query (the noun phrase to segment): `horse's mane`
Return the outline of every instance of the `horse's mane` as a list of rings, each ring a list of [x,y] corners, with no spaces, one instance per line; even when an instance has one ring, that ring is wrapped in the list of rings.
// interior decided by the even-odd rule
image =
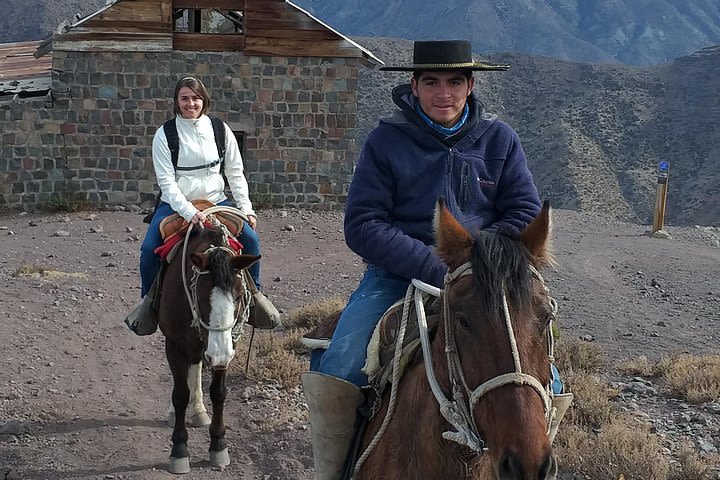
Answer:
[[[505,232],[479,231],[474,236],[473,249],[471,262],[475,286],[480,292],[481,308],[493,319],[501,318],[503,286],[506,290],[508,303],[512,303],[523,312],[530,307],[532,298],[532,288],[529,266],[528,252],[517,236]]]
[[[227,292],[231,292],[234,285],[235,273],[233,267],[226,259],[226,253],[216,250],[209,253],[207,269],[210,273],[212,284]],[[202,229],[198,228],[194,228],[191,232],[188,240],[190,247],[194,247],[191,251],[197,251],[198,247],[202,245],[201,249],[207,248],[211,245],[220,246],[225,244],[223,233],[221,230],[213,227],[207,227]]]

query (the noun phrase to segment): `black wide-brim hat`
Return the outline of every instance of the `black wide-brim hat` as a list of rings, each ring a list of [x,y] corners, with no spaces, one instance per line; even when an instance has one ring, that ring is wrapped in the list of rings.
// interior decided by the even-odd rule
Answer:
[[[406,66],[388,66],[380,67],[379,70],[386,71],[427,71],[450,70],[458,69],[480,71],[503,71],[509,69],[509,65],[499,65],[473,61],[470,42],[463,40],[447,40],[443,41],[414,41],[413,64]]]

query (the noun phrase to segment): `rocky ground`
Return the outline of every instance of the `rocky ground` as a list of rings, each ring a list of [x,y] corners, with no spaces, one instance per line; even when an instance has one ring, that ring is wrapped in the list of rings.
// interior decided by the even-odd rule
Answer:
[[[171,384],[164,357],[162,336],[136,337],[121,322],[139,298],[137,259],[145,227],[138,212],[105,211],[0,217],[0,372],[0,479],[160,479],[173,477],[165,471],[170,445],[170,430],[165,423]],[[720,233],[717,228],[667,227],[673,238],[662,240],[644,236],[645,227],[568,211],[556,211],[554,240],[558,269],[546,272],[547,281],[560,306],[559,322],[565,336],[593,342],[607,352],[612,364],[644,354],[653,361],[675,352],[718,353],[720,334],[720,283]],[[208,436],[204,429],[190,431],[192,479],[312,479],[312,458],[306,411],[299,389],[287,390],[271,382],[254,382],[237,373],[230,375],[226,419],[232,462],[224,472],[211,471],[207,458]],[[343,245],[341,213],[267,210],[260,213],[258,228],[263,242],[263,271],[266,293],[285,314],[315,300],[347,296],[361,275],[362,263]],[[669,450],[687,437],[699,452],[716,453],[720,445],[720,403],[697,405],[671,399],[662,385],[613,373],[609,378],[621,391],[619,405],[652,423]]]

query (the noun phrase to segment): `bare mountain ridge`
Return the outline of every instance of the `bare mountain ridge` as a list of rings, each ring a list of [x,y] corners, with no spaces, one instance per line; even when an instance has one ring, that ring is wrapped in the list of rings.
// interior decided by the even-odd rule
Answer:
[[[620,63],[636,65],[650,65],[663,63],[712,45],[720,44],[720,3],[712,0],[658,0],[640,2],[636,0],[527,0],[520,1],[496,0],[448,0],[441,2],[429,0],[298,0],[298,4],[311,11],[321,19],[346,34],[357,36],[375,36],[414,39],[443,39],[461,37],[471,40],[478,52],[491,53],[514,51],[588,63]]]
[[[661,160],[671,162],[666,222],[677,224],[720,225],[720,200],[716,193],[720,178],[720,131],[715,127],[720,121],[720,47],[714,47],[680,58],[669,64],[653,67],[584,64],[516,53],[490,55],[482,59],[512,65],[508,72],[476,73],[476,92],[488,109],[518,131],[542,196],[551,200],[555,207],[586,211],[643,223],[651,223],[655,202],[658,164]],[[361,141],[380,118],[392,113],[391,88],[409,79],[407,74],[363,70],[360,79],[360,105],[359,126]],[[406,63],[411,56],[413,42],[397,39],[355,38],[388,64]]]

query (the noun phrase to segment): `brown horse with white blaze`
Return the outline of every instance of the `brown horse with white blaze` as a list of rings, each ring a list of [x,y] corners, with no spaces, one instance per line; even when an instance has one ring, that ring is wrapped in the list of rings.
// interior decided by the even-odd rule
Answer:
[[[187,443],[188,435],[185,418],[188,405],[192,412],[189,423],[195,426],[208,425],[211,439],[209,450],[211,466],[222,469],[230,463],[225,433],[223,413],[226,394],[225,377],[227,367],[235,354],[234,337],[247,319],[251,295],[247,284],[248,278],[242,271],[259,260],[259,256],[238,254],[228,245],[228,233],[220,224],[206,228],[190,230],[180,253],[169,263],[163,277],[158,315],[159,325],[165,337],[165,351],[174,382],[172,398],[174,412],[171,455],[169,469],[170,473],[186,473],[190,471]],[[203,361],[212,369],[212,378],[209,390],[212,403],[212,421],[207,415],[202,401],[201,378],[201,366]]]
[[[420,480],[433,479],[456,480],[547,480],[556,478],[557,465],[548,433],[554,412],[550,387],[551,323],[556,307],[538,270],[552,261],[549,246],[551,226],[549,203],[545,203],[537,218],[518,236],[482,231],[472,234],[463,227],[440,201],[435,220],[437,252],[449,268],[442,294],[443,312],[439,327],[429,343],[431,368],[424,365],[422,352],[417,351],[399,382],[390,418],[386,420],[391,394],[387,388],[380,409],[370,421],[364,435],[361,452],[369,452],[356,465],[354,480]]]

